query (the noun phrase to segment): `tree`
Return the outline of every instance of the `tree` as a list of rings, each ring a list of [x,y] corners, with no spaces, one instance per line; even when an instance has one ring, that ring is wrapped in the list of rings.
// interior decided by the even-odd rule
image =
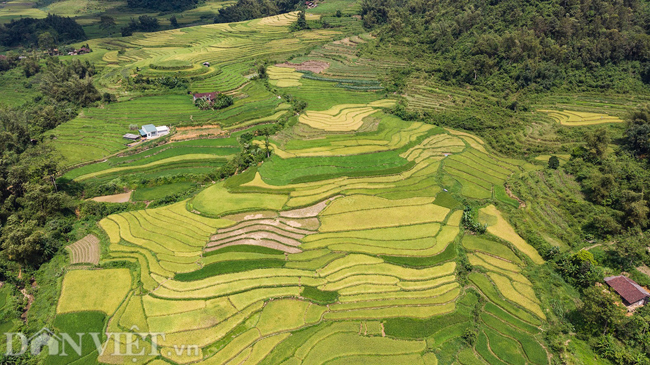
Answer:
[[[548,163],[548,167],[551,169],[555,170],[559,167],[560,163],[559,159],[555,156],[551,156],[549,159]]]
[[[45,50],[49,50],[47,51],[54,49],[56,45],[56,42],[54,36],[49,32],[43,32],[45,33],[41,33],[38,37],[38,45],[40,49]]]
[[[586,147],[588,152],[593,159],[600,161],[605,157],[607,150],[609,144],[611,140],[608,131],[606,127],[602,127],[592,132],[587,133],[585,137]]]
[[[40,72],[40,66],[38,62],[35,57],[29,57],[25,59],[23,59],[22,64],[24,72],[25,77],[29,78],[35,75]]]
[[[647,203],[643,198],[643,193],[636,193],[630,190],[625,190],[621,192],[621,196],[619,200],[621,207],[624,213],[624,222],[631,227],[645,227],[647,224],[647,218],[649,210]]]
[[[647,105],[633,112],[632,112],[627,121],[627,129],[625,133],[625,144],[632,153],[637,156],[647,153],[650,149],[650,106]]]
[[[299,29],[309,29],[306,19],[306,14],[304,10],[302,10],[298,13],[298,17],[296,23]]]
[[[111,31],[116,25],[115,19],[112,17],[107,15],[103,15],[100,17],[99,28],[105,31],[109,31],[109,33],[113,33]]]
[[[339,18],[343,17],[342,16],[342,13],[340,9],[336,11],[335,16]]]
[[[613,246],[613,253],[616,257],[616,261],[620,264],[622,269],[627,270],[635,268],[648,255],[647,250],[647,244],[642,237],[636,236],[630,236],[616,241]]]
[[[266,66],[264,64],[260,64],[258,67],[258,77],[261,79],[265,79],[268,77],[267,72]]]
[[[102,95],[102,100],[106,103],[110,103],[117,102],[117,97],[113,94],[106,92]]]
[[[177,19],[175,15],[172,15],[169,20],[172,27],[174,28],[178,28],[179,26]]]
[[[593,171],[591,175],[587,179],[583,180],[583,184],[590,200],[600,205],[610,205],[612,202],[611,196],[613,191],[617,190],[618,188],[616,177],[612,174],[603,174],[598,171]]]
[[[290,29],[293,31],[303,30],[310,29],[306,19],[306,14],[304,10],[300,10],[298,14],[297,20],[291,25]]]
[[[234,101],[233,97],[229,95],[221,93],[219,93],[213,103],[213,109],[222,109],[227,107],[233,105]]]
[[[586,327],[592,330],[592,332],[605,334],[614,329],[625,317],[626,312],[623,306],[614,303],[620,302],[620,298],[603,287],[593,286],[584,290],[582,299],[583,305],[580,311]]]
[[[139,23],[139,29],[143,31],[151,32],[153,31],[157,31],[160,27],[158,19],[147,15],[143,15],[138,17]]]

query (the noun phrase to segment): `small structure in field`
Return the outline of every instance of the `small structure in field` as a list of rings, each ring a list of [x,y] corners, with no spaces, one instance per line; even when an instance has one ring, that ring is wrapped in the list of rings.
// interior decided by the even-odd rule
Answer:
[[[72,56],[81,55],[89,53],[90,53],[93,51],[89,48],[84,46],[79,49],[75,49],[67,53],[67,54]],[[57,51],[59,50],[54,50]]]
[[[130,133],[128,133],[122,136],[124,137],[122,138],[127,139],[133,141],[135,141],[141,138],[141,136],[139,135],[134,134]]]
[[[219,92],[210,92],[208,93],[197,93],[193,94],[193,99],[196,104],[197,100],[201,99],[211,103],[215,101]]]
[[[647,304],[650,300],[650,293],[631,279],[621,275],[619,276],[606,277],[604,280],[612,289],[622,297],[624,305],[630,310],[632,310],[640,306]]]
[[[151,139],[160,137],[165,135],[169,133],[169,127],[165,126],[161,126],[157,127],[156,126],[152,124],[147,124],[149,125],[143,125],[141,129],[139,130],[140,134],[143,138]]]
[[[210,62],[204,62],[202,65],[206,67],[210,67],[211,63],[210,65]]]

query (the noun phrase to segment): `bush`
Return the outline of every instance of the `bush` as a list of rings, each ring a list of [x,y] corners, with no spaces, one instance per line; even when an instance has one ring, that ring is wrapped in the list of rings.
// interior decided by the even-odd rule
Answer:
[[[481,224],[476,218],[476,214],[474,210],[470,207],[465,207],[463,214],[462,221],[465,228],[471,231],[476,233],[483,234],[487,231],[487,224]]]

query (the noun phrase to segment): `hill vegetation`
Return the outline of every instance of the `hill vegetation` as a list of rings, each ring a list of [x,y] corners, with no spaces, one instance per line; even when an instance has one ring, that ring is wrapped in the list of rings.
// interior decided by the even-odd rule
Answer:
[[[491,2],[473,1],[363,0],[361,13],[365,28],[379,27],[377,40],[371,44],[376,52],[388,50],[413,61],[426,72],[443,81],[458,85],[468,84],[485,91],[513,93],[525,89],[538,92],[556,89],[637,91],[642,88],[641,82],[648,82],[648,55],[650,51],[650,37],[647,33],[650,28],[647,17],[635,14],[646,14],[649,4],[643,0],[618,2],[574,0],[570,1],[523,2],[514,0]]]
[[[14,47],[18,46],[27,47],[37,46],[43,48],[50,48],[50,44],[67,44],[82,41],[88,39],[82,27],[73,18],[59,16],[54,14],[48,14],[46,18],[42,19],[26,18],[12,21],[5,24],[0,24],[0,45],[7,47]]]

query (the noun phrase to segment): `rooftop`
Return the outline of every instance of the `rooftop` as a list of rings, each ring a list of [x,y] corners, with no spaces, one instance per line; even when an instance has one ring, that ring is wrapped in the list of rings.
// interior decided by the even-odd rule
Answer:
[[[156,125],[150,124],[146,125],[144,125],[142,126],[142,130],[148,133],[156,132],[157,130],[155,126]]]
[[[650,293],[642,287],[632,280],[624,276],[614,276],[610,277],[607,277],[604,279],[606,283],[620,295],[628,304],[632,304],[637,302],[645,298],[650,297]]]
[[[214,100],[216,97],[218,93],[219,92],[211,92],[207,93],[196,93],[194,94],[194,98],[198,99],[202,98],[206,98],[208,100]]]

